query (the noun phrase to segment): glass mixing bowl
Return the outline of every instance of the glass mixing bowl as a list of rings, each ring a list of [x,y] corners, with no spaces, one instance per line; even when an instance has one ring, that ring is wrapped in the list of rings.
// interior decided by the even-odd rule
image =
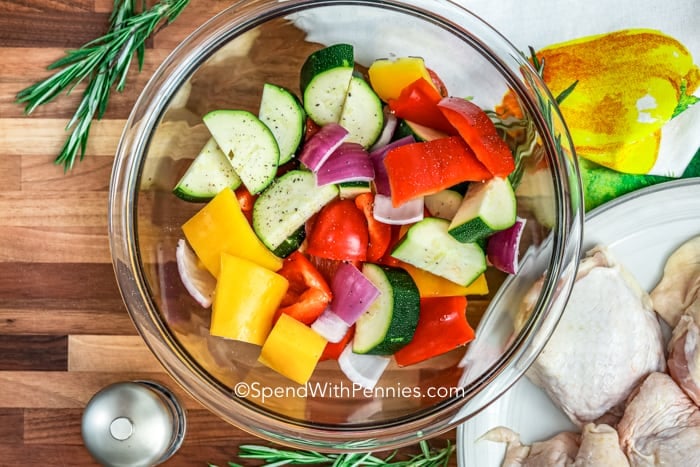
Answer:
[[[331,451],[388,449],[437,435],[470,418],[510,387],[538,355],[559,319],[570,290],[579,257],[582,231],[582,198],[577,166],[570,138],[553,99],[528,61],[501,35],[477,17],[451,1],[286,1],[260,0],[236,2],[188,37],[164,62],[147,85],[129,117],[116,156],[111,183],[109,227],[114,268],[123,298],[139,333],[172,377],[195,399],[223,419],[261,437],[291,446]],[[256,362],[260,348],[208,335],[210,311],[194,303],[179,279],[175,259],[176,244],[183,236],[181,225],[203,205],[184,202],[171,193],[176,181],[209,137],[201,116],[220,107],[257,111],[263,83],[268,81],[298,91],[299,69],[311,51],[340,41],[354,45],[357,64],[367,67],[373,59],[420,55],[440,76],[452,96],[471,97],[482,109],[501,109],[510,129],[506,135],[515,152],[522,155],[517,193],[520,218],[528,219],[520,250],[521,264],[517,275],[508,277],[490,270],[488,297],[469,297],[468,316],[478,337],[467,347],[404,369],[391,364],[373,392],[360,391],[345,379],[334,360],[320,363],[308,385],[300,387]],[[521,303],[526,293],[538,279],[544,284],[530,312],[523,314]]]

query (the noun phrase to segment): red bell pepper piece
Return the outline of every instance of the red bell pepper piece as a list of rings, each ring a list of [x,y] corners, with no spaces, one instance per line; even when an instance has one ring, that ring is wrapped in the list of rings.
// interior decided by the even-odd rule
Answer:
[[[240,207],[248,222],[252,224],[252,213],[254,204],[257,196],[251,194],[245,187],[242,185],[235,190],[235,194]]]
[[[441,96],[445,97],[449,95],[449,93],[445,84],[436,72],[428,68],[428,72],[430,76],[432,82],[435,87],[438,91]]]
[[[396,116],[428,127],[445,133],[453,135],[457,133],[450,123],[437,106],[442,98],[441,94],[436,88],[423,78],[419,78],[402,90],[400,96],[396,99],[390,99],[388,103],[389,107]]]
[[[305,127],[304,142],[308,141],[312,136],[320,130],[320,126],[318,125],[309,118],[307,118],[305,122]]]
[[[336,260],[361,261],[366,261],[369,241],[369,235],[367,222],[362,211],[358,209],[353,200],[349,199],[337,199],[323,207],[314,220],[307,238],[308,242],[307,251],[310,255]]]
[[[464,181],[481,181],[492,178],[491,174],[477,159],[473,152],[458,135],[425,142],[413,143],[397,147],[389,151],[384,160],[389,180],[393,205],[398,206],[409,200],[422,196],[435,193]]]
[[[391,226],[375,219],[373,215],[374,199],[374,193],[362,193],[355,198],[355,205],[364,213],[368,226],[369,242],[367,252],[367,261],[374,262],[379,260],[384,255],[388,248],[391,241],[392,231]]]
[[[332,298],[332,293],[328,284],[321,274],[303,254],[297,251],[285,259],[282,268],[277,272],[288,280],[289,286],[280,306],[275,315],[275,321],[283,313],[287,314],[305,324],[310,325],[326,309]]]
[[[453,296],[449,297],[433,297],[420,299],[420,313],[418,323],[412,340],[393,355],[398,365],[403,366],[414,364],[445,353],[469,342],[475,338],[474,330],[467,321],[466,316],[467,299],[463,296]]]
[[[334,343],[328,342],[321,356],[319,361],[328,360],[337,360],[342,352],[349,343],[354,335],[355,326],[351,326],[339,343]]]
[[[477,157],[489,171],[493,175],[499,177],[507,177],[515,168],[514,159],[509,147],[499,135],[494,124],[488,116],[479,106],[467,100],[453,97],[442,98],[438,105],[440,110],[471,148]]]

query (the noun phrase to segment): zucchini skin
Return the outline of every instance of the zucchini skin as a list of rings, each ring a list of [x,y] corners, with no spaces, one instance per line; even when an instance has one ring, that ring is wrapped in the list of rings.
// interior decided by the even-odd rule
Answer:
[[[368,263],[364,266],[373,269],[374,274],[382,274],[386,284],[374,284],[380,288],[380,293],[391,294],[391,310],[374,310],[383,313],[390,313],[391,317],[387,328],[380,341],[373,343],[365,349],[352,349],[358,353],[376,355],[391,355],[411,341],[417,327],[420,308],[420,300],[419,291],[411,276],[403,269],[395,267]],[[362,316],[356,325],[356,342],[363,332],[361,321]],[[370,327],[373,323],[368,321],[364,324]],[[387,284],[390,290],[381,290]]]

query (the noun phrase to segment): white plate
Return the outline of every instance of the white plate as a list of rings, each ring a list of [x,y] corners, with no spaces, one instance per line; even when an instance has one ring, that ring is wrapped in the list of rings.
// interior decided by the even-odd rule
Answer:
[[[607,245],[612,253],[636,278],[644,289],[651,290],[660,279],[666,259],[680,244],[692,237],[700,234],[700,178],[668,182],[643,189],[619,198],[589,213],[585,222],[583,252],[598,244]],[[457,429],[458,463],[461,467],[496,467],[501,465],[506,444],[480,440],[481,436],[493,427],[506,426],[521,434],[521,441],[527,444],[550,437],[561,431],[576,429],[562,412],[554,406],[547,396],[524,376],[508,391],[486,409]]]

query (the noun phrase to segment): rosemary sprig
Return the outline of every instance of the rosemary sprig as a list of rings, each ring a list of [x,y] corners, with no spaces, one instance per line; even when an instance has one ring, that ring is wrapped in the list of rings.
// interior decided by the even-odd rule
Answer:
[[[370,453],[325,454],[313,451],[288,450],[256,445],[240,445],[238,457],[244,459],[261,461],[263,466],[272,467],[277,467],[285,465],[330,465],[334,467],[443,467],[447,466],[451,457],[455,450],[454,445],[448,441],[447,445],[440,449],[434,449],[425,441],[420,441],[421,452],[405,460],[395,460],[396,451],[384,458],[380,458]],[[242,467],[239,463],[229,462],[228,467]],[[216,467],[211,463],[208,467]]]
[[[63,165],[65,170],[71,169],[77,157],[84,158],[92,120],[103,118],[112,90],[123,91],[134,54],[137,58],[138,70],[142,69],[146,41],[160,24],[168,24],[175,20],[190,0],[162,0],[149,9],[136,12],[136,0],[114,0],[114,4],[108,33],[85,44],[79,49],[68,51],[65,56],[50,65],[48,70],[58,70],[49,77],[22,90],[16,96],[17,103],[25,104],[25,113],[30,114],[38,107],[51,101],[63,93],[69,94],[75,86],[84,81],[88,82],[80,102],[73,116],[65,128],[71,132],[54,162]]]

